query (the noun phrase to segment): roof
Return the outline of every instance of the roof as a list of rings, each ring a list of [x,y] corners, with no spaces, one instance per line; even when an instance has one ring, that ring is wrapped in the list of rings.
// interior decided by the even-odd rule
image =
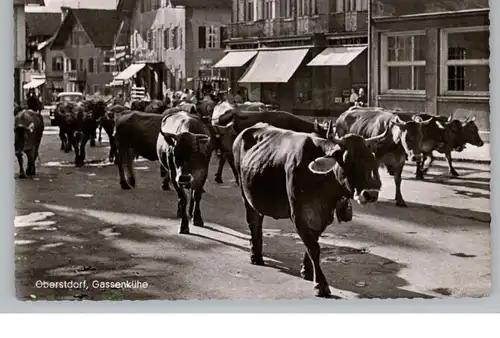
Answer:
[[[205,0],[170,0],[170,3],[174,6],[184,6],[190,8],[216,9],[229,9],[233,6],[231,0],[213,0],[209,1]]]
[[[44,0],[14,0],[13,3],[14,6],[25,5],[34,5],[45,6]]]
[[[56,35],[53,46],[60,46],[64,45],[74,24],[78,21],[85,31],[95,47],[109,48],[113,47],[115,35],[120,25],[119,14],[117,10],[89,9],[80,9],[68,8],[68,12]]]
[[[28,36],[51,36],[55,34],[59,28],[61,24],[61,13],[29,12],[26,15],[26,20],[27,30]]]

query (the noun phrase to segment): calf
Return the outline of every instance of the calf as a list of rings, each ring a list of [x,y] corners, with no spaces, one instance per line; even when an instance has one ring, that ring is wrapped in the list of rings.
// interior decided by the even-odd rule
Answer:
[[[379,163],[385,165],[389,174],[394,177],[396,189],[395,199],[397,206],[403,207],[407,206],[402,196],[401,189],[402,173],[407,157],[412,161],[419,163],[422,157],[420,146],[422,141],[422,128],[421,123],[414,121],[404,122],[396,115],[386,109],[375,107],[358,107],[348,109],[346,112],[342,113],[336,121],[336,132],[339,137],[352,133],[357,134],[366,138],[374,137],[381,134],[386,133],[386,137],[380,138],[378,142],[372,143],[373,150]]]
[[[133,170],[133,161],[138,155],[150,161],[158,161],[156,147],[158,135],[160,132],[163,115],[155,114],[148,114],[143,112],[129,111],[122,114],[116,117],[116,122],[114,142],[115,142],[117,151],[116,158],[116,162],[118,167],[120,180],[120,185],[122,189],[129,189],[136,186],[136,182]],[[162,177],[166,176],[166,172],[161,166],[161,173]],[[124,167],[125,165],[128,173],[128,181],[125,176]],[[168,191],[168,186],[163,188]]]
[[[165,175],[164,180],[168,183],[170,179],[179,197],[177,212],[177,216],[181,218],[180,234],[189,234],[189,218],[193,217],[193,225],[202,227],[204,223],[201,215],[200,206],[204,185],[207,179],[212,149],[212,145],[210,137],[210,129],[199,117],[185,112],[181,112],[165,116],[161,124],[161,128],[157,140],[157,156],[160,160],[162,166],[171,176]],[[189,195],[189,211],[187,207],[188,197]],[[188,189],[188,195],[184,190]]]
[[[36,175],[36,171],[35,162],[39,154],[39,149],[44,129],[43,117],[38,113],[32,110],[23,110],[16,115],[14,119],[14,142],[15,154],[17,158],[19,166],[19,178],[26,178],[27,175],[32,176]],[[23,159],[23,153],[25,153],[27,157],[27,167],[25,173]]]
[[[340,138],[332,137],[332,131],[329,127],[328,139],[319,138],[311,134],[299,133],[274,127],[267,124],[259,123],[246,129],[239,134],[234,142],[233,151],[236,166],[240,179],[240,186],[246,210],[246,218],[251,234],[251,264],[264,265],[262,250],[262,226],[264,216],[280,219],[290,218],[306,248],[303,260],[301,275],[305,279],[314,281],[315,295],[321,297],[330,295],[328,284],[320,266],[320,250],[318,239],[327,226],[333,222],[335,209],[343,198],[354,199],[360,204],[377,202],[381,183],[378,173],[378,164],[373,154],[367,147],[378,138],[364,140],[361,136],[350,134]],[[382,135],[377,138],[386,137]]]

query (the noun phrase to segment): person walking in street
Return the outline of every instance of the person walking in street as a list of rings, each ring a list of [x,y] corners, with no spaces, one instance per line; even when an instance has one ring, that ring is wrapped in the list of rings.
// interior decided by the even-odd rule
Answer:
[[[358,99],[356,101],[357,105],[361,107],[366,106],[367,102],[367,99],[363,88],[360,88],[359,91]]]

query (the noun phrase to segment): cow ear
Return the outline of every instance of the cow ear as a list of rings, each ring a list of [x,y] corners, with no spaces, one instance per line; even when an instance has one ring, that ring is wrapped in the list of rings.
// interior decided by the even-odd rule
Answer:
[[[329,156],[324,156],[326,157],[321,157],[317,158],[311,162],[309,163],[308,168],[312,173],[317,174],[322,174],[324,175],[330,172],[334,169],[334,167],[337,162],[335,159]]]
[[[162,131],[160,131],[160,132],[164,138],[167,143],[172,146],[175,146],[177,141],[177,135],[175,134],[170,133],[166,133]]]

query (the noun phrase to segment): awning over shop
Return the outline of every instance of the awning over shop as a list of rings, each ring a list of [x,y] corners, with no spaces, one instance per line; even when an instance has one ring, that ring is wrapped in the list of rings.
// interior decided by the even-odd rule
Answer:
[[[367,46],[357,46],[353,47],[336,47],[328,48],[315,57],[312,61],[308,63],[308,66],[344,66],[348,65],[358,56],[367,49]]]
[[[23,86],[23,89],[33,89],[38,87],[41,85],[42,85],[47,81],[44,79],[33,79],[28,83]]]
[[[221,60],[214,65],[213,68],[228,68],[241,67],[252,59],[257,53],[257,51],[240,51],[238,52],[230,52],[224,56]]]
[[[133,64],[128,67],[114,78],[114,80],[118,80],[123,81],[128,80],[138,72],[143,69],[146,65],[145,63],[140,63],[136,64]]]
[[[241,83],[287,83],[300,65],[309,50],[310,49],[292,49],[290,50],[259,51],[253,63],[239,81]]]
[[[123,81],[120,80],[116,81],[118,80],[114,80],[105,86],[109,87],[113,87],[122,86],[124,84]]]

